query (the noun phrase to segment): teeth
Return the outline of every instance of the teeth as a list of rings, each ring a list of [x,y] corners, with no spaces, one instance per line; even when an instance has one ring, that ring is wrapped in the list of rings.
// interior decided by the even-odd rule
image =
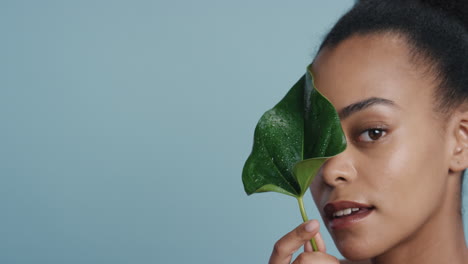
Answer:
[[[353,212],[359,211],[359,208],[346,208],[348,209],[341,210],[334,213],[333,216],[336,217],[344,216],[349,215]]]

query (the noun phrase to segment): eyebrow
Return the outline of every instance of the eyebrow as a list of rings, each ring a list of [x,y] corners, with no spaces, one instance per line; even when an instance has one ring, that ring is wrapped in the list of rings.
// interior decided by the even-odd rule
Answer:
[[[339,111],[339,116],[342,121],[351,115],[359,111],[361,111],[374,105],[379,104],[387,105],[396,107],[397,106],[394,101],[388,99],[376,97],[372,97],[357,102],[349,105],[345,107]]]

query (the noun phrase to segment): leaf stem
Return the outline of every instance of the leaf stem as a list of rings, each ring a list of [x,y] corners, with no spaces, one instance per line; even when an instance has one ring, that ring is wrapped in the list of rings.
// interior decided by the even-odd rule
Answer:
[[[297,198],[299,205],[299,206],[303,220],[303,222],[307,222],[309,220],[306,213],[304,206],[303,199],[303,197],[302,196]],[[318,248],[314,239],[313,237],[310,241],[313,249],[313,251],[318,251]]]

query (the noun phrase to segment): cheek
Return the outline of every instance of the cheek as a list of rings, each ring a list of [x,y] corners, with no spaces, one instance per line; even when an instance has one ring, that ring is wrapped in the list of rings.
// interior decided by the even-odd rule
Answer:
[[[316,205],[318,206],[323,203],[322,199],[326,199],[326,197],[324,195],[324,186],[323,186],[321,177],[322,173],[322,168],[320,168],[312,182],[310,186],[310,191],[312,195],[312,197]]]
[[[423,201],[425,199],[430,199],[440,193],[443,182],[445,169],[443,161],[443,143],[441,139],[422,131],[416,132],[417,128],[413,127],[406,130],[408,131],[399,130],[388,143],[384,144],[373,153],[365,156],[367,160],[363,165],[361,162],[359,169],[368,181],[369,188],[377,191],[377,204],[381,203],[382,205],[391,204],[406,211],[413,210],[415,206],[422,206],[428,203]]]
[[[380,152],[368,157],[367,164],[360,164],[365,188],[372,191],[373,198],[377,209],[372,229],[379,230],[379,237],[387,237],[387,243],[394,244],[409,236],[431,216],[436,211],[444,195],[445,170],[443,159],[443,143],[439,140],[423,135],[393,142]],[[377,237],[375,243],[379,244]],[[386,245],[381,245],[383,250]]]
[[[346,193],[351,197],[362,197],[367,202],[376,206],[376,210],[365,226],[353,230],[338,232],[330,232],[337,247],[344,256],[351,259],[357,259],[366,258],[380,254],[399,243],[412,234],[437,210],[444,195],[444,188],[447,170],[444,161],[444,139],[422,128],[415,125],[405,129],[401,128],[393,134],[392,138],[384,144],[366,149],[357,146],[349,145],[348,153],[357,174],[348,184],[341,186],[341,190],[325,187],[322,177],[322,168],[312,183],[310,188],[316,204],[323,203],[323,199],[327,199],[332,192],[339,192]]]
[[[376,211],[366,226],[351,235],[346,233],[334,235],[337,246],[345,257],[357,259],[363,257],[381,253],[410,236],[432,215],[437,211],[444,194],[444,175],[445,170],[443,161],[442,142],[427,136],[425,138],[419,137],[407,138],[391,141],[385,146],[381,146],[372,151],[364,152],[355,157],[355,165],[358,172],[358,176],[355,181],[350,184],[354,190],[362,190],[363,195],[368,201],[376,206]]]

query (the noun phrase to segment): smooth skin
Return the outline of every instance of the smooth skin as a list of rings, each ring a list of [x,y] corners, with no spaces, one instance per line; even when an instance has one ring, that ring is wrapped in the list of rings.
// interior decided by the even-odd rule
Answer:
[[[364,35],[354,35],[332,48],[325,48],[317,56],[312,65],[316,86],[331,102],[337,108],[348,143],[345,151],[327,161],[321,168],[310,187],[315,202],[325,224],[340,252],[347,260],[339,260],[327,254],[316,219],[302,224],[276,242],[269,264],[290,264],[294,253],[303,245],[305,250],[291,263],[312,264],[363,263],[382,264],[437,264],[441,263],[468,264],[468,251],[465,241],[462,218],[460,214],[460,196],[461,174],[468,165],[468,103],[457,106],[449,114],[439,112],[436,103],[437,76],[431,67],[431,62],[418,56],[412,56],[406,39],[395,33],[376,33]],[[336,230],[331,227],[322,210],[327,202],[347,200],[371,205],[375,207],[371,214],[347,228]],[[375,103],[349,111],[343,111],[349,106],[370,98],[384,98],[387,103]],[[313,252],[307,242],[311,237],[315,237],[321,252]]]

